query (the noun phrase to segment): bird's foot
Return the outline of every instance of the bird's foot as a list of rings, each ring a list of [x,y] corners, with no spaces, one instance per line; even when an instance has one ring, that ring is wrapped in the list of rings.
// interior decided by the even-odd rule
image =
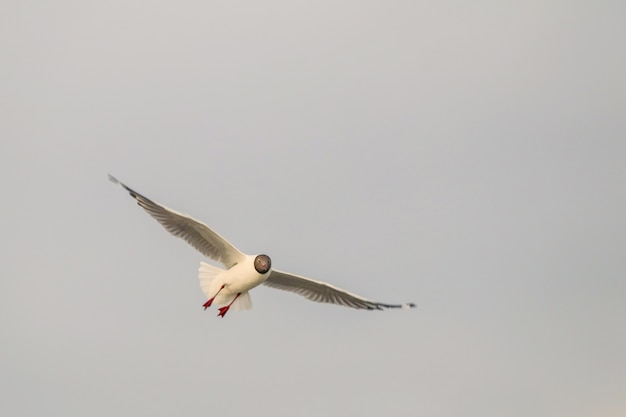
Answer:
[[[220,307],[219,310],[218,316],[223,318],[228,311],[230,307],[230,305],[226,305],[228,306]]]
[[[205,310],[211,306],[214,300],[220,292],[224,289],[225,285],[222,285],[215,295],[211,298],[205,303],[203,304],[204,310]]]
[[[237,293],[233,300],[227,305],[219,308],[219,311],[218,316],[220,317],[224,317],[227,312],[232,304],[234,303],[241,294],[242,293]]]

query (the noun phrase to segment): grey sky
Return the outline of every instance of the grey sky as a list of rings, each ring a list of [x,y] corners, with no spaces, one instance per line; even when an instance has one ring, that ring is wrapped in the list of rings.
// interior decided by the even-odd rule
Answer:
[[[214,415],[219,416],[373,416],[398,414],[422,416],[616,417],[626,415],[626,44],[626,3],[618,1],[468,2],[370,1],[25,1],[0,3],[0,179],[2,187],[0,273],[0,354],[1,415],[132,416]],[[253,310],[217,319],[215,309],[205,312],[196,274],[201,254],[168,234],[105,176],[109,172],[152,199],[206,222],[244,252],[268,252],[275,267],[330,282],[370,298],[386,302],[417,302],[416,311],[366,312],[308,302],[298,296],[262,287],[252,291]]]

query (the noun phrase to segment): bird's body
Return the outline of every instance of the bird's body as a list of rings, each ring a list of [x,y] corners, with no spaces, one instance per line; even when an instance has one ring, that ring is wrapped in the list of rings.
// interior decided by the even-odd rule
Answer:
[[[252,307],[249,291],[257,286],[264,284],[271,287],[294,292],[314,301],[337,304],[359,309],[378,310],[385,308],[412,308],[416,306],[412,303],[398,304],[387,304],[369,300],[323,282],[272,269],[271,259],[266,254],[254,255],[244,254],[204,224],[186,215],[167,208],[150,200],[109,175],[110,180],[124,188],[137,202],[145,210],[172,234],[185,240],[210,259],[223,264],[224,269],[201,261],[199,272],[200,285],[208,300],[204,305],[205,310],[213,304],[220,306],[218,315],[223,317],[231,307],[235,310],[246,310]]]
[[[199,272],[200,285],[205,295],[209,298],[214,297],[214,304],[221,306],[228,305],[239,293],[240,295],[232,306],[234,310],[246,310],[251,308],[251,301],[248,291],[260,285],[268,279],[270,271],[263,274],[259,273],[254,267],[254,256],[247,256],[242,262],[235,265],[229,269],[223,269],[201,261]]]

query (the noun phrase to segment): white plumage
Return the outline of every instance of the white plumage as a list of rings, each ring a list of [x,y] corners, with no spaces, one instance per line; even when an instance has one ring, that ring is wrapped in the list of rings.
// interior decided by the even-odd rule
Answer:
[[[200,286],[209,300],[204,306],[209,307],[214,303],[221,307],[219,315],[223,317],[230,307],[234,310],[248,310],[252,305],[249,290],[261,284],[274,288],[294,292],[316,302],[337,304],[358,309],[379,310],[386,308],[412,308],[416,306],[412,303],[398,304],[389,304],[372,301],[329,284],[271,268],[271,259],[266,255],[247,255],[243,253],[206,225],[188,216],[158,204],[133,190],[109,174],[110,180],[124,188],[136,200],[139,205],[173,235],[186,241],[211,260],[221,263],[223,268],[201,262],[199,270]]]

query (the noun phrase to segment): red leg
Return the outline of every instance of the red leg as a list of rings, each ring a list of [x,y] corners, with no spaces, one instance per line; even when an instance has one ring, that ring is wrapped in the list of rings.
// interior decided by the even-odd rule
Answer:
[[[221,291],[225,286],[226,285],[222,285],[221,287],[215,295],[205,303],[203,304],[204,310],[205,310],[212,305],[213,302],[216,297]]]
[[[242,293],[237,293],[237,294],[233,300],[226,306],[219,308],[219,311],[218,316],[223,317],[224,317],[227,312],[232,304],[234,303],[241,294]]]

